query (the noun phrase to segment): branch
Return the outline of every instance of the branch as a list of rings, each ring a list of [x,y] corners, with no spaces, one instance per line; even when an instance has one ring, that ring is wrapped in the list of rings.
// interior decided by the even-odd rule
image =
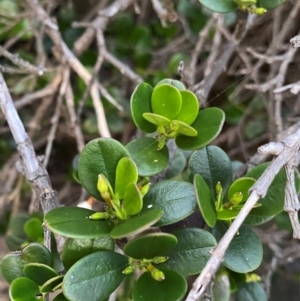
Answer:
[[[192,288],[186,300],[187,301],[197,301],[201,296],[222,262],[225,253],[230,243],[236,234],[239,228],[257,201],[265,196],[271,183],[282,167],[286,165],[289,169],[289,164],[293,161],[298,152],[300,145],[300,129],[298,128],[294,133],[288,136],[280,142],[272,142],[259,148],[258,151],[264,154],[269,154],[277,156],[277,157],[269,166],[253,186],[250,191],[251,191],[250,196],[235,220],[233,222],[214,250],[211,257],[208,261],[205,267],[194,283]],[[291,192],[294,202],[297,208],[286,205],[285,206],[294,213],[299,208],[298,199],[296,202],[294,192]],[[298,237],[300,233],[299,230],[300,226],[295,226],[294,231],[294,237]],[[293,185],[293,183],[287,174],[287,185]],[[286,199],[290,197],[286,193]]]
[[[41,206],[44,214],[53,209],[59,206],[59,202],[57,198],[56,193],[52,188],[48,174],[45,168],[37,158],[31,141],[27,134],[13,103],[11,96],[8,90],[7,86],[1,73],[0,74],[0,106],[9,126],[17,146],[20,158],[20,161],[17,162],[17,167],[20,172],[23,173],[29,182],[32,188],[35,192]],[[50,250],[50,245],[51,239],[50,234],[47,230],[45,237],[45,244]]]

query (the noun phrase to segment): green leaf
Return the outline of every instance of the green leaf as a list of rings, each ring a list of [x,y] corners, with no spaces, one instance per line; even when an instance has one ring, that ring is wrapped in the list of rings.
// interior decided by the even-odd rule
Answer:
[[[173,120],[172,123],[178,125],[178,131],[177,129],[178,134],[187,136],[192,137],[196,137],[197,135],[197,131],[192,127],[187,124],[177,120]]]
[[[42,222],[40,219],[36,218],[31,218],[25,223],[24,228],[24,230],[27,236],[34,241],[39,241],[42,237],[43,239],[43,233]]]
[[[212,196],[210,189],[203,178],[200,174],[195,174],[194,179],[194,186],[196,193],[197,202],[202,216],[206,223],[209,227],[213,228],[215,224],[217,219],[216,210],[213,197]]]
[[[247,273],[252,271],[259,267],[262,260],[263,252],[262,245],[259,239],[255,233],[246,225],[242,225],[233,239],[230,244],[225,254],[223,264],[229,269],[238,273]],[[223,236],[228,228],[221,222],[217,222],[215,226],[212,231],[218,242]]]
[[[147,137],[143,137],[131,141],[126,147],[129,152],[132,159],[137,166],[139,175],[142,176],[150,176],[156,174],[160,172],[168,166],[169,155],[167,147],[165,145],[159,152],[157,149],[158,144],[155,138]]]
[[[155,209],[151,209],[151,210],[142,213],[138,215],[136,215],[124,221],[119,222],[110,233],[111,237],[117,239],[133,235],[135,235],[147,229],[157,222],[162,217],[163,213],[163,211]]]
[[[273,219],[275,217],[273,216],[262,216],[248,215],[246,219],[244,221],[245,224],[252,226],[260,225],[269,221]]]
[[[119,142],[113,139],[109,138],[99,138],[91,141],[85,146],[80,156],[79,163],[79,168],[78,170],[80,181],[83,186],[91,195],[97,199],[102,200],[101,196],[97,188],[98,175],[103,173],[110,183],[112,187],[115,187],[116,171],[117,165],[120,159],[124,157],[129,157],[129,154],[125,147]]]
[[[173,86],[177,88],[179,91],[186,90],[186,88],[184,84],[180,81],[171,79],[164,79],[160,81],[156,84],[155,88],[156,87],[163,84],[168,84]]]
[[[64,277],[63,286],[63,292],[67,299],[77,301],[101,301],[106,299],[117,288],[124,278],[125,276],[121,271],[128,265],[128,261],[126,257],[120,254],[110,251],[99,251],[83,258],[73,265]]]
[[[22,277],[15,279],[12,283],[9,289],[9,295],[11,300],[14,301],[29,301],[42,300],[41,297],[37,297],[40,291],[39,290],[39,286],[31,280],[27,278],[23,277]]]
[[[68,270],[72,265],[85,256],[98,251],[105,250],[114,250],[114,240],[108,235],[102,236],[104,237],[93,239],[74,239],[70,238],[66,239],[62,252],[61,256],[64,267]]]
[[[125,245],[123,250],[125,254],[133,258],[138,259],[151,259],[157,256],[161,256],[167,254],[165,253],[177,245],[177,239],[174,235],[166,233],[150,233],[130,241]]]
[[[223,270],[219,270],[216,276],[215,277],[211,290],[212,296],[212,300],[215,301],[230,301],[230,297],[231,293],[230,288],[230,280],[227,272]]]
[[[212,141],[218,136],[222,129],[223,124],[225,120],[225,114],[220,108],[208,108],[200,111],[195,121],[191,125],[197,132],[199,134],[195,137],[189,137],[181,135],[176,138],[176,143],[179,148],[186,150],[192,150],[200,148],[208,144]]]
[[[227,13],[236,10],[238,6],[237,5],[233,0],[199,0],[199,1],[202,5],[215,12],[223,13]]]
[[[165,263],[158,265],[159,270],[161,266],[171,269],[185,276],[198,274],[203,269],[211,255],[210,256],[210,251],[217,245],[215,238],[208,232],[204,230],[197,228],[180,228],[170,232],[177,237],[178,243],[175,247],[166,254],[169,258]]]
[[[25,265],[23,270],[26,277],[30,279],[40,286],[41,286],[50,279],[54,277],[58,276],[57,272],[50,267],[46,265],[38,263],[30,263]]]
[[[282,168],[278,174],[275,177],[272,183],[269,188],[267,193],[265,197],[260,199],[259,202],[262,206],[252,209],[249,216],[255,215],[254,216],[266,217],[267,216],[273,216],[279,213],[283,210],[284,204],[285,193],[286,179],[286,174],[284,169]],[[255,179],[259,178],[269,165],[269,163],[265,163],[255,167],[246,174],[246,177],[251,177]],[[296,190],[299,191],[299,176],[295,173]]]
[[[267,301],[268,299],[266,293],[263,288],[262,284],[261,284],[257,282],[252,282],[248,283],[239,283],[236,295],[236,300],[239,301]]]
[[[126,189],[125,194],[122,205],[123,205],[123,210],[127,217],[130,216],[138,214],[142,209],[143,205],[143,198],[141,193],[138,187],[135,183],[132,183],[128,184]]]
[[[28,245],[21,251],[21,256],[24,261],[28,263],[41,263],[50,266],[52,266],[53,260],[52,261],[52,256],[50,252],[44,245],[37,243],[32,243]]]
[[[181,109],[179,113],[175,118],[175,119],[183,122],[189,125],[193,123],[195,120],[198,114],[199,110],[199,102],[195,94],[190,91],[186,90],[180,92],[182,100],[182,105]]]
[[[266,9],[268,10],[273,9],[282,4],[287,1],[285,0],[257,0],[257,4],[256,5],[257,7],[261,7]]]
[[[44,222],[47,228],[48,228],[53,232],[60,235],[72,238],[97,238],[105,236],[110,232],[113,227],[113,223],[108,221],[94,220],[89,219],[89,216],[96,212],[87,209],[76,207],[61,207],[53,210],[47,213],[44,218]]]
[[[182,103],[181,95],[178,89],[171,85],[167,84],[163,84],[156,86],[153,91],[151,98],[151,102],[152,112],[156,114],[161,115],[171,120],[175,118],[175,116],[177,116],[181,109]]]
[[[19,252],[16,252],[5,255],[0,262],[0,269],[2,277],[6,280],[9,284],[13,282],[16,278],[24,276],[23,268],[25,263],[21,257]]]
[[[220,148],[212,145],[213,146],[208,146],[194,152],[191,156],[189,162],[189,178],[191,182],[195,174],[199,174],[203,177],[211,192],[214,198],[216,197],[216,186],[219,181],[224,191],[226,191],[232,181],[232,167],[231,162],[226,153]]]
[[[153,89],[149,84],[145,83],[140,83],[135,89],[131,97],[130,103],[131,107],[131,112],[133,120],[135,124],[138,128],[144,132],[149,133],[151,133],[156,131],[156,126],[150,123],[143,117],[143,113],[148,113],[152,112],[151,107],[151,97],[153,90]]]
[[[144,118],[153,124],[159,126],[167,126],[169,125],[171,121],[167,118],[163,116],[157,114],[151,113],[144,113],[143,116]]]
[[[196,207],[196,199],[195,192],[193,187],[190,183],[170,180],[159,182],[150,187],[149,191],[144,198],[144,202],[143,211],[147,212],[147,210],[158,209],[162,210],[165,213],[156,225],[158,227],[167,225],[172,224],[183,219],[193,213]]]
[[[185,294],[187,290],[187,284],[185,278],[179,274],[174,271],[165,269],[160,269],[164,274],[166,278],[162,281],[157,281],[149,274],[151,273],[146,272],[140,277],[135,285],[133,292],[133,301],[170,301],[181,300]]]
[[[225,210],[221,210],[217,212],[217,219],[220,220],[231,220],[236,218],[240,211],[241,210],[233,209],[223,209]]]
[[[119,199],[123,199],[125,195],[127,186],[130,183],[137,183],[138,177],[138,171],[136,166],[134,162],[130,158],[126,157],[123,158],[119,160],[116,171],[115,196],[115,197]]]
[[[232,183],[228,190],[228,200],[230,200],[233,196],[236,193],[240,192],[244,195],[243,196],[241,203],[242,203],[246,202],[249,196],[249,192],[248,194],[249,189],[253,186],[256,181],[254,178],[247,177],[243,177],[238,179]]]
[[[65,275],[60,275],[55,277],[54,277],[45,282],[40,289],[41,293],[49,293],[53,291],[58,285],[62,283],[64,276]]]

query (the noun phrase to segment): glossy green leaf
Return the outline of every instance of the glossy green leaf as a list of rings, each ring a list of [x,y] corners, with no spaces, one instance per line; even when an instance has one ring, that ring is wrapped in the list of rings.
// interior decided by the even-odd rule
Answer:
[[[285,0],[257,0],[257,2],[256,6],[258,7],[262,7],[268,10],[273,9],[282,4],[287,1]]]
[[[102,200],[101,196],[97,188],[98,175],[103,174],[107,178],[110,183],[112,187],[115,187],[116,171],[117,165],[120,159],[124,157],[129,157],[129,154],[125,147],[119,142],[113,139],[109,138],[99,138],[91,141],[85,146],[80,156],[78,174],[79,172],[80,181],[84,188],[93,196],[97,199]]]
[[[86,209],[77,207],[61,207],[53,210],[47,213],[44,218],[44,222],[47,228],[48,228],[53,232],[60,235],[72,238],[97,238],[102,237],[108,234],[114,226],[112,222],[108,221],[96,220],[92,220],[88,218],[95,212],[91,210]]]
[[[252,226],[260,225],[269,221],[273,219],[275,217],[273,216],[262,216],[248,215],[244,222],[246,224]]]
[[[162,256],[166,254],[169,250],[176,246],[177,242],[177,238],[174,235],[166,233],[150,233],[130,241],[125,245],[123,250],[125,254],[132,258],[139,259],[151,259],[157,256]]]
[[[227,13],[236,10],[238,6],[237,5],[233,0],[199,0],[200,3],[204,6],[212,11],[220,13]]]
[[[22,277],[15,279],[12,283],[9,289],[9,295],[11,300],[14,301],[39,301],[44,299],[41,299],[41,296],[37,296],[39,293],[39,286],[31,280],[27,278],[23,277]]]
[[[211,289],[212,299],[214,301],[230,301],[231,290],[230,287],[230,280],[227,272],[221,269],[222,270],[219,270],[214,279],[214,281]]]
[[[175,118],[175,119],[183,122],[189,125],[193,123],[195,120],[198,114],[199,110],[199,102],[195,94],[190,91],[186,90],[182,91],[180,91],[180,92],[182,99],[182,105],[181,109],[179,113]]]
[[[151,97],[153,90],[153,89],[149,84],[145,83],[140,83],[135,89],[133,93],[132,94],[130,102],[131,108],[131,112],[133,120],[135,124],[138,128],[144,132],[149,133],[155,132],[157,127],[150,123],[143,117],[143,113],[148,113],[152,112],[151,105]]]
[[[178,243],[175,247],[166,254],[169,258],[166,262],[157,266],[159,268],[162,266],[173,270],[185,276],[192,275],[200,273],[206,264],[211,255],[210,252],[217,244],[215,238],[208,232],[204,230],[197,228],[180,228],[170,232],[177,237]]]
[[[239,283],[236,295],[236,300],[239,301],[267,301],[268,299],[266,293],[263,288],[262,284],[257,282],[251,282],[247,283]]]
[[[63,292],[67,299],[74,301],[101,301],[106,299],[117,288],[124,278],[126,276],[121,272],[128,264],[128,259],[123,255],[110,251],[99,251],[83,258],[73,265],[64,277],[63,286]]]
[[[135,183],[131,183],[129,184],[128,184],[126,189],[122,205],[123,205],[123,210],[127,217],[130,216],[138,214],[142,209],[143,205],[143,198],[141,193],[138,187]]]
[[[24,230],[26,234],[30,239],[34,241],[38,241],[43,238],[43,233],[42,222],[40,219],[36,218],[30,218],[25,224],[24,226]]]
[[[217,214],[217,219],[220,220],[230,220],[235,219],[238,214],[239,214],[240,210],[234,209],[223,209],[225,210],[218,211]]]
[[[202,216],[208,226],[212,228],[215,224],[217,219],[216,210],[213,197],[212,196],[210,189],[203,178],[200,174],[195,174],[194,179],[194,187],[195,189],[198,206],[200,210]]]
[[[50,279],[54,277],[58,276],[57,272],[50,267],[46,265],[38,263],[30,263],[25,265],[23,270],[26,277],[30,279],[40,286],[41,286]]]
[[[155,138],[147,137],[143,137],[131,141],[126,147],[129,152],[132,159],[135,163],[138,169],[139,175],[144,176],[150,176],[156,174],[160,172],[168,166],[169,155],[167,147],[165,145],[161,150],[157,151],[158,144]]]
[[[135,235],[145,230],[150,227],[154,224],[159,220],[160,220],[163,214],[162,210],[152,209],[137,215],[136,215],[126,220],[119,222],[110,233],[111,237],[117,239],[133,235]]]
[[[162,226],[174,223],[183,219],[193,213],[196,207],[196,199],[195,192],[193,187],[190,183],[170,180],[159,182],[150,187],[149,191],[144,198],[144,202],[143,211],[147,212],[147,210],[157,209],[161,210],[165,213],[156,225],[157,226]]]
[[[174,123],[176,123],[178,126],[178,131],[177,129],[178,134],[179,134],[191,137],[195,137],[197,136],[197,132],[194,128],[183,122],[176,120],[175,120],[171,122]]]
[[[98,251],[105,250],[114,250],[114,240],[108,235],[102,236],[104,237],[93,239],[79,239],[67,238],[63,247],[61,256],[64,267],[68,270],[72,265],[85,256]]]
[[[154,280],[150,273],[146,272],[140,277],[135,285],[133,292],[133,301],[170,301],[181,300],[185,294],[187,290],[187,284],[185,278],[179,274],[174,271],[165,269],[161,269],[165,276],[165,279],[162,281],[158,281]]]
[[[260,199],[259,202],[262,206],[252,209],[249,216],[255,215],[253,216],[259,216],[263,217],[276,215],[282,211],[284,206],[285,191],[286,179],[286,174],[284,169],[282,168],[278,174],[275,177],[272,183],[269,188],[267,193],[265,197]],[[259,178],[269,165],[269,163],[265,163],[255,167],[246,174],[246,177],[251,177],[255,179]],[[299,178],[297,174],[295,175],[296,190],[299,191]]]
[[[186,87],[185,86],[181,81],[172,79],[165,79],[161,80],[161,81],[157,83],[155,87],[156,87],[163,84],[168,84],[173,86],[177,88],[179,91],[186,90]]]
[[[254,178],[247,177],[243,177],[236,180],[232,183],[228,190],[228,200],[230,200],[233,196],[236,193],[241,192],[243,196],[241,203],[243,203],[247,201],[249,195],[249,191],[256,181]]]
[[[247,273],[252,271],[259,267],[262,260],[263,252],[262,245],[259,239],[255,233],[246,225],[242,225],[233,239],[225,253],[224,260],[223,264],[229,269],[238,273]],[[215,226],[212,231],[218,242],[220,240],[228,229],[223,222],[217,222]]]
[[[116,198],[121,199],[125,198],[124,197],[126,192],[127,186],[130,183],[137,183],[138,177],[138,171],[136,166],[132,159],[127,157],[125,157],[119,160],[116,171],[116,175],[115,190],[114,190]]]
[[[19,252],[16,252],[5,255],[0,262],[0,269],[2,277],[10,284],[16,278],[24,276],[23,268],[25,263],[26,263],[21,257],[21,253]]]
[[[222,129],[225,119],[225,114],[220,108],[207,108],[200,111],[195,121],[191,125],[198,133],[196,137],[190,137],[182,135],[176,137],[176,143],[179,148],[186,150],[194,150],[202,147],[208,144],[212,141],[218,136]]]
[[[161,115],[169,119],[174,119],[176,115],[177,116],[181,109],[182,103],[181,95],[178,89],[171,85],[167,84],[162,84],[160,85],[155,87],[152,94],[151,98],[151,102],[152,112],[156,114]]]
[[[41,293],[48,293],[54,291],[54,287],[55,288],[60,284],[62,283],[64,276],[65,275],[60,275],[55,277],[54,277],[45,282],[40,289]]]
[[[144,118],[153,124],[159,126],[167,126],[170,124],[171,120],[163,116],[157,114],[151,113],[144,113],[143,116]]]
[[[176,176],[182,172],[185,168],[187,161],[184,154],[181,150],[177,148],[175,154],[166,170],[166,179],[170,179]]]
[[[53,260],[52,261],[52,256],[49,250],[44,245],[37,243],[32,243],[23,248],[21,252],[21,256],[24,261],[28,263],[41,263],[50,266],[52,266]]]
[[[224,191],[226,191],[232,181],[232,167],[231,162],[226,153],[220,148],[212,145],[213,146],[208,146],[194,152],[191,156],[189,162],[189,178],[191,182],[195,174],[199,174],[203,177],[211,192],[214,198],[216,197],[216,186],[219,181]]]
[[[54,301],[70,301],[62,294],[64,293],[61,293],[57,295],[53,300]]]

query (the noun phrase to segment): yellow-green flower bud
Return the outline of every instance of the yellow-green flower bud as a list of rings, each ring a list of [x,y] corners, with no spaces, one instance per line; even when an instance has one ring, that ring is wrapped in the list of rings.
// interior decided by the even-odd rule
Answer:
[[[108,219],[110,218],[110,214],[107,212],[97,212],[95,213],[90,216],[89,215],[89,219],[95,220]]]
[[[168,258],[167,256],[156,256],[158,257],[154,257],[152,261],[153,263],[157,264],[165,262],[169,259]]]
[[[141,187],[140,191],[143,198],[145,195],[146,195],[149,190],[150,186],[150,183],[147,184]]]
[[[122,271],[122,273],[127,275],[131,273],[135,270],[135,267],[131,265],[127,267]]]
[[[232,204],[236,205],[240,203],[243,199],[243,194],[242,192],[238,192],[236,193],[231,197],[230,202]]]
[[[164,273],[161,271],[155,268],[153,270],[152,268],[151,274],[154,279],[158,281],[163,281],[165,278]]]

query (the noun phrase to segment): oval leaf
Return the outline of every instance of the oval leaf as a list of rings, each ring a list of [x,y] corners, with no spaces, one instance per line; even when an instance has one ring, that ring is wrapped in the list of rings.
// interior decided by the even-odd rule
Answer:
[[[138,259],[151,259],[157,256],[161,256],[167,254],[165,253],[177,245],[177,239],[174,235],[166,233],[151,233],[142,236],[133,240],[129,242],[125,245],[123,250],[125,254],[133,258]]]
[[[191,137],[195,137],[197,136],[197,132],[194,128],[183,122],[177,120],[171,121],[179,126],[178,127],[177,133],[183,135]]]
[[[118,239],[121,238],[128,236],[135,235],[145,230],[150,227],[158,221],[162,217],[163,213],[161,210],[153,209],[148,211],[132,217],[124,221],[119,222],[110,233],[111,237]]]
[[[223,13],[227,13],[236,10],[238,6],[237,5],[233,0],[199,0],[202,5],[215,12]]]
[[[115,196],[115,197],[119,199],[123,199],[125,195],[126,188],[129,183],[137,183],[138,177],[138,171],[136,166],[134,162],[130,158],[126,157],[123,158],[119,160],[116,171]]]
[[[172,119],[176,116],[177,116],[181,109],[182,103],[181,95],[178,89],[171,85],[167,84],[163,84],[156,86],[153,91],[151,98],[151,102],[152,112],[156,114],[161,115],[171,120]]]
[[[160,269],[164,274],[166,278],[162,281],[157,281],[153,279],[150,273],[146,272],[140,277],[135,285],[133,292],[133,301],[171,301],[180,300],[185,294],[187,290],[187,284],[185,278],[179,274],[174,271],[169,270],[165,269]]]
[[[185,86],[181,81],[172,79],[164,79],[160,81],[156,84],[155,88],[156,87],[163,84],[169,84],[177,88],[179,91],[186,90],[186,87]]]
[[[229,269],[238,273],[247,273],[254,270],[259,267],[262,260],[263,252],[262,245],[259,239],[255,233],[246,225],[242,225],[237,233],[231,242],[225,254],[223,264]],[[218,242],[223,236],[228,228],[221,222],[217,222],[216,226],[212,231]]]
[[[135,183],[130,183],[129,185],[128,183],[126,190],[122,205],[123,205],[123,210],[127,217],[130,216],[138,214],[142,209],[143,205],[143,200],[142,195],[138,187]]]
[[[277,174],[269,188],[267,193],[265,197],[260,199],[259,203],[263,204],[260,207],[252,209],[249,216],[258,216],[263,217],[276,215],[282,211],[284,206],[285,193],[286,179],[286,174],[284,169],[282,168],[278,174]],[[255,167],[246,174],[246,177],[251,177],[255,179],[259,178],[269,165],[269,163],[265,163]],[[295,174],[296,191],[299,191],[299,179],[297,174]]]
[[[203,269],[211,255],[210,256],[210,251],[217,245],[215,238],[208,232],[204,230],[197,228],[180,228],[170,232],[177,237],[178,243],[173,249],[166,254],[169,258],[166,262],[157,266],[160,269],[161,266],[171,269],[185,276],[198,274]]]
[[[132,117],[135,124],[138,128],[144,132],[149,133],[155,132],[156,130],[156,126],[150,123],[143,117],[143,113],[148,113],[152,112],[151,105],[151,94],[152,96],[153,89],[149,84],[145,83],[140,83],[135,89],[131,97],[130,104]]]
[[[57,272],[50,267],[46,265],[37,263],[29,263],[24,266],[24,272],[25,276],[33,281],[40,286],[41,286],[50,279],[55,277],[58,276]]]
[[[60,275],[53,278],[48,280],[48,281],[44,283],[40,289],[40,292],[43,293],[48,293],[54,291],[54,290],[58,285],[62,283],[64,276],[65,275]]]
[[[214,198],[216,197],[216,186],[219,181],[224,191],[226,191],[232,181],[232,167],[231,162],[226,153],[220,148],[212,145],[213,146],[208,146],[194,152],[191,156],[189,162],[189,177],[191,182],[195,174],[200,174],[203,178],[210,189],[211,193]]]
[[[256,181],[254,178],[247,177],[243,177],[243,178],[238,179],[232,183],[228,190],[228,200],[230,200],[233,196],[236,193],[240,192],[244,195],[243,196],[241,203],[242,203],[246,202],[249,196],[249,191]]]
[[[197,202],[202,216],[206,223],[209,227],[213,228],[216,222],[217,218],[217,216],[214,201],[211,194],[210,189],[201,175],[197,174],[195,174],[194,179],[194,185],[196,193]]]
[[[107,178],[110,183],[112,187],[115,187],[116,171],[117,165],[120,159],[124,157],[129,157],[129,154],[125,147],[122,144],[115,140],[110,138],[101,138],[90,141],[84,148],[80,156],[78,174],[79,172],[80,181],[84,188],[94,197],[99,200],[102,200],[101,196],[97,188],[98,175],[103,174]]]
[[[67,299],[77,301],[99,301],[104,300],[117,288],[124,278],[125,276],[121,271],[128,265],[128,261],[126,257],[120,254],[110,251],[101,251],[89,255],[83,258],[73,265],[64,277],[63,286],[63,292]]]
[[[53,210],[47,213],[44,218],[44,222],[46,226],[53,232],[60,235],[72,238],[97,238],[102,237],[108,234],[114,226],[112,222],[107,221],[93,220],[89,219],[89,216],[96,212],[84,208],[74,207],[61,207]]]
[[[201,110],[193,124],[191,126],[197,131],[198,135],[195,137],[190,137],[182,135],[176,137],[176,143],[179,148],[186,150],[194,150],[202,147],[208,144],[212,141],[218,136],[222,129],[223,124],[225,120],[225,114],[221,109],[217,108],[206,108],[208,109]]]
[[[282,4],[287,1],[285,0],[257,0],[257,2],[256,6],[258,7],[262,7],[268,10],[273,9]]]
[[[6,280],[9,284],[13,282],[16,278],[24,276],[24,275],[23,269],[25,262],[21,257],[21,253],[19,252],[16,252],[5,255],[0,262],[0,269],[2,277]]]
[[[28,245],[23,249],[22,248],[21,255],[22,259],[27,263],[41,263],[50,266],[52,266],[52,262],[53,262],[51,253],[50,252],[44,245],[37,243],[32,243]]]
[[[193,123],[195,120],[198,114],[199,108],[199,102],[195,94],[190,91],[186,90],[184,91],[180,91],[180,92],[182,99],[182,105],[181,109],[179,113],[175,118],[175,119],[183,122],[189,125]]]
[[[42,240],[44,235],[43,233],[42,222],[40,219],[36,218],[30,218],[25,224],[24,226],[24,230],[26,234],[31,240],[36,241]]]
[[[190,183],[177,181],[168,180],[159,182],[150,187],[149,191],[144,198],[144,203],[143,212],[153,208],[162,210],[165,213],[156,225],[157,226],[163,226],[171,224],[181,220],[193,213],[196,207],[196,199],[195,192],[193,187]]]
[[[147,137],[143,137],[131,141],[130,143],[126,145],[132,159],[137,166],[139,175],[144,176],[150,176],[156,174],[160,172],[167,167],[169,158],[168,148],[165,145],[159,152],[157,149],[158,144],[155,138]]]
[[[24,277],[20,277],[20,278],[15,279],[12,283],[9,289],[9,295],[11,300],[14,301],[21,301],[19,300],[26,301],[35,301],[41,300],[41,296],[36,296],[40,293],[39,288],[39,287],[36,283],[29,279]]]
[[[66,239],[62,252],[62,260],[64,267],[68,270],[72,265],[85,256],[98,251],[105,250],[114,250],[114,240],[108,235],[102,236],[104,237],[93,239],[74,239],[70,238]]]
[[[144,118],[153,124],[157,125],[158,126],[167,126],[169,125],[171,121],[167,118],[163,116],[157,114],[151,113],[144,113],[143,116]]]

